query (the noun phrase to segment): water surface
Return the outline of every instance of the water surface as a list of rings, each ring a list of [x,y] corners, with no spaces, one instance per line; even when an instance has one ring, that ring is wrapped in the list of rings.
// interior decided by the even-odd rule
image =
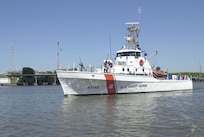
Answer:
[[[5,137],[20,137],[24,136],[43,137],[47,136],[52,137],[83,136],[127,136],[150,137],[200,137],[204,136],[204,90],[164,92],[133,94],[111,95],[78,96],[64,97],[60,86],[24,86],[22,87],[14,86],[12,87],[0,87],[0,136]]]

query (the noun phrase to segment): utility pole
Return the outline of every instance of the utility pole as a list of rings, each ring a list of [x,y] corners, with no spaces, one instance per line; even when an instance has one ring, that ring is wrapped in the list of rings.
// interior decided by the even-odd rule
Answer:
[[[201,70],[202,72],[202,67],[200,63],[200,60],[199,62],[199,77],[202,77]]]
[[[59,41],[57,43],[57,70],[60,69],[60,63],[59,54],[60,50]]]
[[[16,63],[15,54],[15,49],[14,44],[12,44],[10,52],[10,61],[9,68],[9,72],[15,72],[16,70],[16,65],[15,61]]]

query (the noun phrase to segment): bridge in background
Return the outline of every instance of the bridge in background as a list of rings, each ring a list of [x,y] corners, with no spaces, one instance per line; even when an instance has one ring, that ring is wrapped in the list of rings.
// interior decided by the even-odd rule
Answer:
[[[10,74],[6,75],[8,76],[10,80],[10,84],[15,85],[15,84],[18,85],[60,85],[59,81],[56,74],[43,74],[39,73],[41,74]]]

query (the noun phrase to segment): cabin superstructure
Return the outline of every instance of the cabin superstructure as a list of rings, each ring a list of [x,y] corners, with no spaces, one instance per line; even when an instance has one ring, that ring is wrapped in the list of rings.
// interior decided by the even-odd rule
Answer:
[[[122,48],[116,52],[115,62],[108,72],[115,73],[125,74],[144,75],[151,75],[152,73],[152,71],[151,66],[149,62],[142,54],[143,52],[140,47],[137,39],[139,36],[140,29],[139,22],[131,22],[126,24],[131,26],[127,29],[128,33],[128,34],[125,38],[127,42],[127,45],[122,46]]]

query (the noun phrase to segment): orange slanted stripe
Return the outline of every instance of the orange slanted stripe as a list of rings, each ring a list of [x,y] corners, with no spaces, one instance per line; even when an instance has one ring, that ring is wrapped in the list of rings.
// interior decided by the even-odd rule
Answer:
[[[116,89],[113,75],[111,74],[104,74],[106,79],[106,85],[108,93],[109,94],[116,94]]]

